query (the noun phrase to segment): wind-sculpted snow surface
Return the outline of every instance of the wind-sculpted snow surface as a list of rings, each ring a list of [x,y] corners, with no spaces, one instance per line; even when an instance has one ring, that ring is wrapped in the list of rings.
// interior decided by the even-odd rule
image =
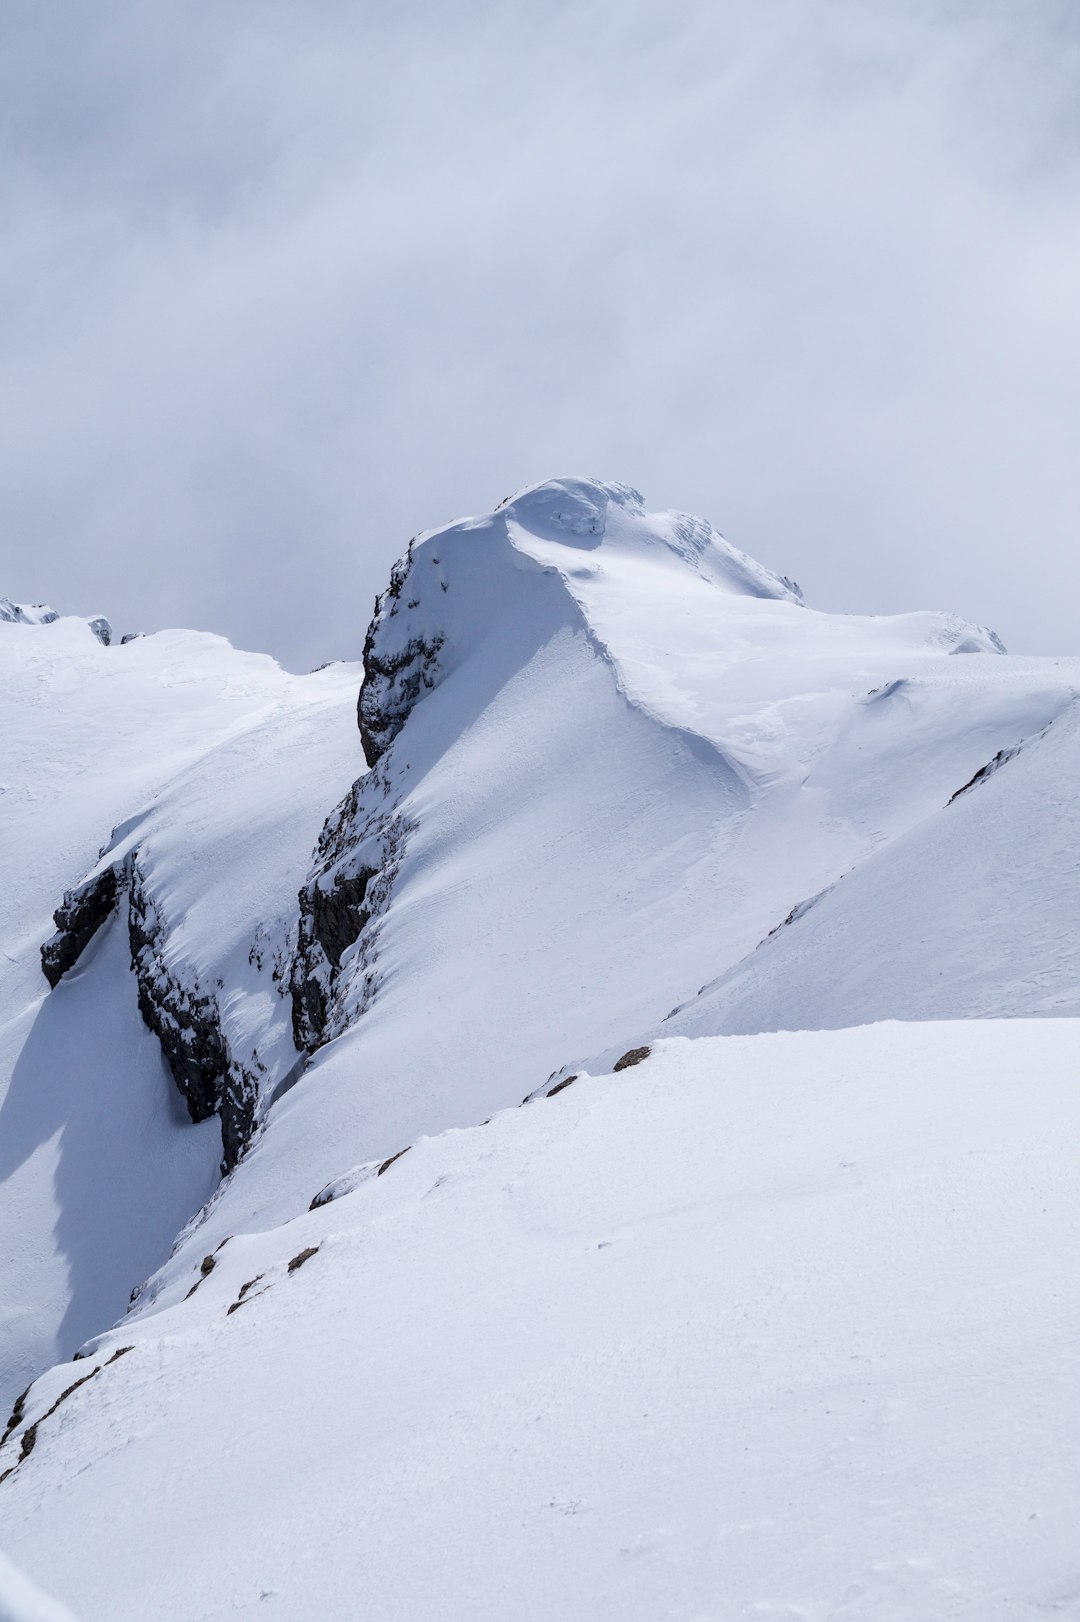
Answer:
[[[1068,1242],[1080,1216],[1071,1145],[1080,1126],[1075,1021],[1019,1021],[666,1042],[619,1074],[580,1074],[572,1085],[480,1127],[421,1140],[388,1165],[357,1170],[327,1201],[289,1223],[201,1249],[156,1302],[34,1382],[0,1455],[0,1511],[11,1556],[94,1622],[188,1622],[215,1617],[458,1622],[645,1622],[691,1618],[830,1617],[861,1622],[1033,1622],[1070,1612],[1076,1585],[1076,1288]]]

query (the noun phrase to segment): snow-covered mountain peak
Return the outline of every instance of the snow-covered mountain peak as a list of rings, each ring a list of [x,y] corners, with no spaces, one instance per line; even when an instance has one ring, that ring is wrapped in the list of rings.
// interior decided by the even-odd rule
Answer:
[[[53,623],[59,616],[56,611],[46,604],[19,604],[6,597],[0,597],[0,623],[37,624]]]
[[[498,511],[506,517],[508,537],[517,550],[552,568],[565,567],[571,576],[582,577],[581,560],[562,557],[550,547],[568,547],[597,553],[595,562],[602,566],[619,556],[646,561],[686,565],[729,593],[741,596],[798,601],[801,594],[793,582],[775,575],[728,543],[706,519],[679,512],[650,512],[638,491],[626,485],[581,478],[561,478],[529,487],[503,504]]]
[[[490,514],[463,520],[416,537],[394,568],[388,588],[377,601],[364,652],[367,678],[358,713],[369,762],[379,758],[419,699],[486,642],[506,652],[508,639],[521,649],[547,639],[557,623],[572,623],[612,651],[604,605],[634,599],[639,607],[664,596],[695,599],[691,611],[702,624],[712,622],[723,597],[768,601],[794,608],[802,601],[797,585],[775,575],[732,546],[704,519],[676,512],[649,512],[639,492],[623,484],[573,477],[545,481],[508,498]]]
[[[47,604],[21,604],[0,596],[0,623],[33,626],[54,625],[61,621],[62,616]],[[72,616],[70,623],[86,627],[105,648],[111,645],[113,634],[110,622],[106,617],[100,615],[82,618]]]

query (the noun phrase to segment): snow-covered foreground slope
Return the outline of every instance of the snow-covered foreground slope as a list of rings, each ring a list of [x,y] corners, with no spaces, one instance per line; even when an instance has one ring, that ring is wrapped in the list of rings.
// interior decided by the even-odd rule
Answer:
[[[4,1557],[0,1554],[0,1622],[75,1622],[71,1612],[65,1607],[45,1594],[19,1571]]]
[[[132,1288],[163,1260],[178,1229],[214,1190],[222,1138],[216,1122],[195,1127],[139,1014],[125,918],[107,921],[73,971],[50,993],[39,955],[65,891],[92,870],[118,823],[134,825],[152,893],[176,927],[166,933],[171,957],[190,957],[211,987],[226,974],[237,1021],[273,1007],[279,1045],[288,1038],[289,1021],[244,955],[256,930],[291,912],[324,811],[355,774],[357,750],[349,715],[359,672],[341,665],[307,678],[290,677],[264,656],[238,653],[217,637],[172,631],[107,648],[83,620],[0,624],[0,733],[3,737],[0,933],[0,1387],[9,1400],[44,1364],[69,1355],[86,1335],[123,1311]]]
[[[193,1294],[106,1334],[86,1358],[38,1381],[0,1458],[13,1462],[35,1423],[34,1447],[0,1489],[4,1536],[12,1557],[95,1622],[276,1616],[284,1619],[642,1619],[831,1618],[883,1622],[942,1617],[988,1622],[1068,1615],[1076,1603],[1077,1298],[1071,1265],[1080,1211],[1071,1146],[1080,1124],[1075,1021],[880,1025],[857,1031],[661,1043],[646,1061],[608,1077],[591,1077],[477,1128],[428,1139],[342,1197],[276,1230],[233,1238]]]

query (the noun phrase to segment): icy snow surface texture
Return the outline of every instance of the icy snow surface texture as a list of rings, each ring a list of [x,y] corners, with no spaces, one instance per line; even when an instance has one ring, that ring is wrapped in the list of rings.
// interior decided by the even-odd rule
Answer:
[[[294,677],[213,637],[171,631],[109,647],[79,620],[0,624],[0,707],[5,739],[0,1058],[0,1370],[14,1409],[0,1457],[0,1542],[86,1618],[632,1618],[1028,1619],[1069,1605],[1074,1383],[1062,1385],[1077,1295],[1055,1249],[1078,1215],[1064,1149],[1075,1113],[1069,1056],[1078,1030],[1080,1016],[1075,792],[1080,661],[1009,657],[994,634],[947,614],[828,616],[694,517],[650,513],[629,487],[570,478],[528,489],[487,515],[415,537],[378,600],[359,665]]]

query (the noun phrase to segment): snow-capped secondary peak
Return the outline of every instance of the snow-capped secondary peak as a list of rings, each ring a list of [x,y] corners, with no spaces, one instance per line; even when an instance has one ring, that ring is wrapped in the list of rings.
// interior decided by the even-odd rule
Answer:
[[[55,610],[45,604],[19,604],[6,597],[0,597],[0,623],[37,624],[46,624],[54,622],[60,617]]]
[[[19,604],[5,597],[0,597],[0,623],[40,626],[55,624],[61,619],[60,615],[47,604]],[[101,644],[106,647],[111,645],[113,634],[110,622],[105,616],[98,615],[82,619],[77,622],[84,624]]]

